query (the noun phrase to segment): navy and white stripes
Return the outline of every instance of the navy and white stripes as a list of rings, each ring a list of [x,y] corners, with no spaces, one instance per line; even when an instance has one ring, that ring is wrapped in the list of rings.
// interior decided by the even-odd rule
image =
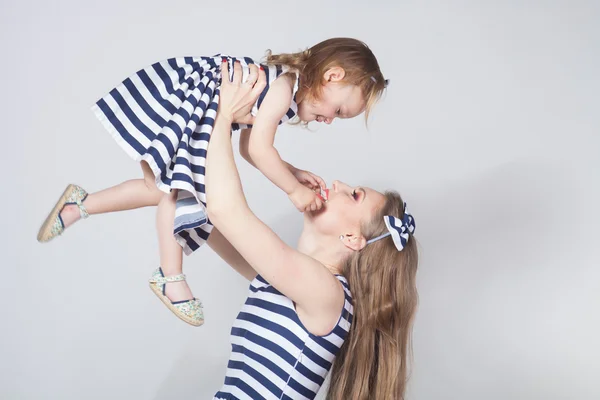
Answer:
[[[316,336],[309,333],[302,324],[295,310],[293,302],[265,281],[262,277],[258,276],[250,285],[249,295],[232,328],[231,335],[232,350],[223,387],[213,398],[218,399],[314,399],[326,377],[338,352],[349,332],[353,311],[351,295],[345,278],[337,276],[344,288],[345,302],[339,321],[330,333],[324,336]]]
[[[402,219],[388,215],[384,216],[384,222],[388,231],[388,232],[367,241],[367,245],[373,243],[389,236],[391,236],[394,244],[398,251],[402,251],[405,247],[410,237],[414,232],[416,228],[416,224],[413,216],[408,211],[405,202],[404,204],[404,210]]]
[[[244,77],[249,73],[248,65],[255,62],[249,58],[237,58],[218,55],[211,57],[191,57],[173,58],[156,63],[139,71],[125,80],[96,103],[92,108],[95,114],[117,142],[134,160],[147,162],[156,177],[156,185],[164,192],[179,188],[174,230],[175,237],[182,246],[186,254],[190,254],[207,240],[212,227],[206,216],[206,201],[204,181],[206,156],[218,106],[222,58],[227,58],[230,63],[237,60],[242,64]],[[268,74],[267,86],[254,108],[255,115],[271,83],[288,70],[274,66],[263,66]],[[298,105],[292,100],[289,110],[280,123],[285,122],[296,115]],[[249,127],[237,125],[232,129]],[[294,94],[297,88],[297,79]]]

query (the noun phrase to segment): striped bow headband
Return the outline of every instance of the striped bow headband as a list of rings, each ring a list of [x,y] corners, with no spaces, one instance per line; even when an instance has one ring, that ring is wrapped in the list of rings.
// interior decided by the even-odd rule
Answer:
[[[407,212],[406,203],[404,203],[404,216],[400,219],[393,216],[384,216],[384,221],[388,230],[388,232],[375,238],[368,240],[367,245],[389,236],[392,236],[393,241],[398,251],[402,251],[408,242],[410,235],[414,233],[416,226],[415,221],[412,215]]]

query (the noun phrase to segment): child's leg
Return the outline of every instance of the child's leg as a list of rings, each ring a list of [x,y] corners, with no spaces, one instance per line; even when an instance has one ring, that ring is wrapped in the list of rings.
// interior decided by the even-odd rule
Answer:
[[[158,205],[164,193],[156,187],[154,175],[146,162],[142,161],[141,164],[144,175],[143,179],[130,180],[104,190],[94,193],[88,195],[83,204],[90,215],[135,209],[148,206],[154,206]],[[66,205],[60,214],[66,228],[81,218],[77,205]]]
[[[156,219],[159,245],[160,259],[160,265],[165,276],[170,276],[182,274],[183,249],[175,239],[173,234],[177,195],[177,190],[173,190],[171,193],[163,195],[158,205]],[[165,288],[165,294],[172,302],[192,299],[193,296],[186,281],[168,283]]]

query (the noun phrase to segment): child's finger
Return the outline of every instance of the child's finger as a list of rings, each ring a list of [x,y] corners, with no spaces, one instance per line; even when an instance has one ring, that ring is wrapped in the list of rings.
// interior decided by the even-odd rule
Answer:
[[[316,201],[315,199],[316,210],[320,210],[321,209],[323,205],[322,201],[320,197],[320,195],[318,195]]]
[[[318,186],[324,190],[327,188],[325,181],[320,177],[319,176],[315,176],[316,181],[318,182]]]
[[[310,172],[308,172],[308,173],[315,183],[315,185],[324,189],[326,188],[326,185],[323,179],[319,176]]]
[[[315,186],[318,186],[318,182],[317,181],[312,175],[308,174],[307,173],[305,179],[307,183],[311,184],[312,188],[314,189]]]

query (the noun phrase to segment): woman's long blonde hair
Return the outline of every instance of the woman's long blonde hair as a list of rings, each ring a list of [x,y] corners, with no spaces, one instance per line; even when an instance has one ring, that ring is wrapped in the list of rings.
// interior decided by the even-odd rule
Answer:
[[[323,79],[325,72],[334,67],[342,67],[346,74],[341,82],[358,86],[362,91],[365,101],[365,118],[367,119],[373,106],[381,96],[387,84],[380,70],[378,62],[373,53],[366,44],[358,40],[350,38],[332,38],[319,43],[308,49],[301,52],[275,55],[267,50],[266,63],[270,65],[284,65],[297,71],[300,75],[300,86],[301,98],[297,99],[301,102],[304,98],[313,99],[320,99],[322,87],[325,83]]]
[[[372,243],[350,257],[343,266],[343,275],[347,278],[353,298],[354,314],[349,334],[339,352],[332,368],[330,385],[327,400],[403,400],[408,379],[409,361],[411,357],[411,332],[418,301],[416,278],[418,259],[417,244],[411,234],[406,246],[402,251],[398,251],[390,237]],[[400,196],[394,192],[385,192],[386,203],[375,218],[361,230],[365,238],[372,238],[387,232],[383,219],[384,214],[402,218],[404,214],[404,204]]]

